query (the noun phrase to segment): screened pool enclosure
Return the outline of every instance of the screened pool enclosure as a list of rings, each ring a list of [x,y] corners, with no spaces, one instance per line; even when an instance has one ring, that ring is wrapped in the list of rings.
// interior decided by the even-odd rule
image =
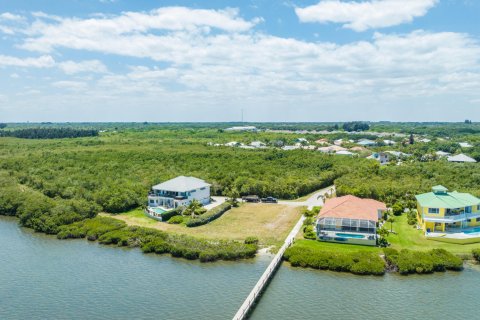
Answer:
[[[317,232],[324,231],[354,232],[370,234],[376,234],[376,222],[372,220],[341,218],[322,217],[318,220],[317,225]]]

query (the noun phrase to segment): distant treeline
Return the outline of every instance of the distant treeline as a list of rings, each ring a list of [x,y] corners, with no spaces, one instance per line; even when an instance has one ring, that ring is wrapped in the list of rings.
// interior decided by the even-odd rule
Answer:
[[[14,137],[28,139],[49,139],[68,138],[89,137],[98,136],[98,130],[83,129],[61,128],[28,128],[26,129],[22,129],[10,131],[1,131],[0,136],[9,137]]]

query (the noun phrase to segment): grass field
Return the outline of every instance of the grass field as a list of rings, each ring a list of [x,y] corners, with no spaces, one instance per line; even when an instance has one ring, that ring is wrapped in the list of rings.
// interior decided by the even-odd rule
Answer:
[[[428,239],[423,235],[423,231],[419,230],[408,224],[406,215],[394,218],[393,229],[397,234],[392,233],[388,236],[388,240],[392,248],[400,250],[402,249],[421,250],[428,250],[436,248],[442,248],[456,254],[471,254],[472,249],[476,248],[480,248],[480,243],[469,243],[469,241],[460,241],[456,242],[449,239],[444,239],[432,240]],[[325,251],[353,252],[362,251],[376,251],[380,253],[382,249],[377,247],[333,243],[310,240],[303,240],[303,235],[299,233],[296,241],[295,246],[315,248]],[[387,223],[388,230],[390,227],[390,223]]]
[[[156,221],[144,215],[141,209],[136,209],[122,214],[107,215],[124,221],[129,225],[135,225],[153,228],[165,231],[195,236],[212,239],[227,239],[243,241],[247,236],[254,236],[258,237],[261,245],[266,246],[280,246],[300,217],[303,208],[285,205],[265,204],[250,204],[246,203],[237,208],[231,209],[218,219],[206,225],[193,228],[188,228],[183,225],[174,225]]]
[[[459,244],[430,240],[425,237],[422,230],[418,230],[407,223],[407,219],[406,215],[395,218],[395,222],[393,224],[393,230],[397,233],[388,235],[388,240],[392,248],[399,249],[427,250],[437,248],[443,248],[453,253],[462,254],[470,254],[472,249],[476,248],[480,248],[480,243],[470,244]],[[387,227],[389,228],[391,224],[387,223]]]

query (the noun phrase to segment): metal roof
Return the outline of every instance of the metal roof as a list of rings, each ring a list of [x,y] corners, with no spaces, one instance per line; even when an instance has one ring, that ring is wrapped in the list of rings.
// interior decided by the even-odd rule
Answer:
[[[416,195],[416,198],[420,205],[420,206],[428,208],[444,208],[453,209],[476,205],[480,205],[480,199],[468,193],[450,192],[445,192],[440,193],[436,192],[432,192]]]
[[[459,155],[452,156],[447,159],[450,162],[468,162],[475,163],[476,161],[476,160],[464,154],[457,154]]]
[[[203,180],[193,177],[180,176],[175,178],[159,184],[152,187],[152,189],[157,190],[162,190],[176,192],[185,192],[211,186],[211,185],[207,183]]]

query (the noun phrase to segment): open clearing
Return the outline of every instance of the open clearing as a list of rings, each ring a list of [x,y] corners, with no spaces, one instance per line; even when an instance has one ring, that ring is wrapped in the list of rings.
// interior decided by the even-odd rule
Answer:
[[[229,210],[222,217],[207,224],[199,227],[189,228],[183,225],[174,225],[163,222],[159,222],[145,216],[140,208],[121,214],[107,216],[125,221],[129,225],[134,225],[158,229],[164,231],[201,237],[212,239],[227,239],[243,241],[247,236],[255,236],[259,238],[260,244],[264,246],[281,245],[302,214],[302,207],[296,207],[287,205],[267,204],[257,204],[243,203],[240,207]]]

